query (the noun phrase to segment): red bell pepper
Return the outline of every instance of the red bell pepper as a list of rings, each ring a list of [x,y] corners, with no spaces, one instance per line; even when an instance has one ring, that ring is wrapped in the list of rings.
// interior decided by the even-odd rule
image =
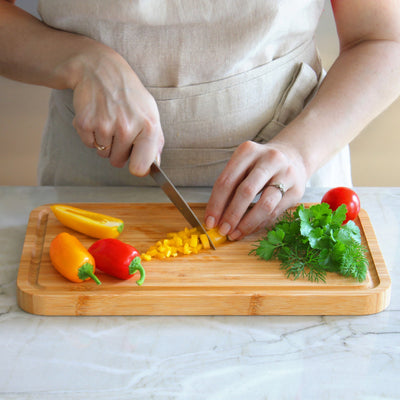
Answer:
[[[102,271],[109,275],[125,280],[130,278],[138,271],[140,274],[140,278],[136,282],[140,287],[145,279],[145,271],[141,263],[140,253],[131,245],[114,238],[104,238],[106,239],[101,239],[92,244],[88,250],[90,254],[94,257],[97,269]]]

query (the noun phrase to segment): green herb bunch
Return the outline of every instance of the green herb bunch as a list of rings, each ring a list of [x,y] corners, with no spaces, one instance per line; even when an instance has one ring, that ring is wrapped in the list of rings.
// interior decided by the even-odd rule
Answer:
[[[282,269],[286,271],[286,277],[295,279],[303,277],[311,281],[326,281],[326,272],[335,272],[348,277],[352,277],[361,282],[365,280],[367,272],[368,264],[365,247],[361,243],[361,235],[358,227],[352,220],[343,225],[347,210],[346,205],[341,205],[337,210],[332,211],[327,203],[320,203],[305,209],[303,204],[299,205],[295,211],[286,211],[272,230],[268,231],[267,235],[258,242],[255,249],[250,252],[265,260],[276,259],[280,260]]]

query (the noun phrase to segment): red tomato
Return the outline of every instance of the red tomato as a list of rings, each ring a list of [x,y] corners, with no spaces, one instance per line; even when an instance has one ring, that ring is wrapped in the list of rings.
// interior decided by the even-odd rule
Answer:
[[[358,195],[354,191],[349,188],[345,187],[336,187],[326,192],[321,201],[321,203],[327,203],[333,211],[337,209],[340,205],[345,204],[347,208],[347,212],[346,217],[344,224],[350,220],[354,220],[357,216],[360,210],[360,201]]]

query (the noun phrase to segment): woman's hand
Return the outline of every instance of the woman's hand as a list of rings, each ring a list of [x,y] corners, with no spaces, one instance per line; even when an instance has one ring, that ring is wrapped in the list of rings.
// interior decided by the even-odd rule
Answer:
[[[273,141],[268,144],[260,144],[249,141],[239,146],[214,185],[205,213],[206,229],[218,226],[221,234],[226,235],[232,240],[237,240],[266,226],[273,224],[277,217],[289,207],[297,203],[301,198],[304,192],[307,179],[306,169],[300,155],[295,149]],[[248,208],[259,193],[261,193],[259,199],[252,208]],[[283,184],[285,194],[272,184]]]
[[[206,210],[205,217],[207,229],[218,225],[221,233],[228,234],[231,239],[239,239],[262,227],[273,223],[284,210],[298,202],[302,197],[308,178],[335,154],[357,136],[364,127],[399,96],[400,88],[399,72],[400,68],[400,11],[399,2],[395,0],[388,0],[383,3],[372,0],[357,0],[347,1],[331,0],[340,42],[340,55],[330,68],[319,90],[304,110],[271,141],[264,145],[248,142],[241,145],[234,154],[215,184]],[[282,183],[288,189],[283,196],[271,183]],[[262,190],[260,198],[253,208],[248,209],[255,195]]]
[[[126,61],[116,52],[106,45],[81,35],[54,29],[8,1],[0,0],[0,74],[12,79],[28,83],[45,86],[56,89],[74,89],[73,103],[76,115],[73,123],[84,144],[92,148],[98,147],[98,156],[109,157],[112,166],[121,167],[129,160],[129,169],[132,174],[141,176],[147,173],[152,162],[159,158],[164,142],[157,106],[155,101]]]
[[[164,142],[157,106],[155,100],[142,84],[137,76],[124,59],[113,51],[105,49],[100,52],[85,54],[73,61],[79,65],[76,83],[74,87],[73,103],[76,115],[73,124],[85,146],[96,148],[99,156],[109,158],[112,165],[116,167],[123,167],[129,159],[129,170],[133,175],[142,176],[147,173],[152,162],[159,159]]]

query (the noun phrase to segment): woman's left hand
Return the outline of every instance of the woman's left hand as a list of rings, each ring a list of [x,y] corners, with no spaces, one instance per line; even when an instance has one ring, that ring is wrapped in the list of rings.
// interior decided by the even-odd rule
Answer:
[[[240,145],[215,183],[205,214],[206,227],[218,226],[221,234],[227,234],[231,240],[236,240],[273,223],[282,212],[299,201],[304,193],[306,183],[310,176],[335,154],[357,136],[368,123],[399,97],[400,88],[400,30],[399,26],[400,12],[399,1],[389,0],[382,2],[371,0],[355,0],[349,1],[331,0],[340,42],[340,55],[329,70],[318,91],[299,115],[266,144],[247,142]],[[284,194],[270,184],[283,184],[287,190]],[[254,207],[248,208],[259,191],[261,195]]]
[[[228,235],[230,240],[238,240],[249,234],[274,223],[278,216],[288,208],[296,204],[303,195],[308,177],[305,166],[300,153],[293,148],[274,141],[264,144],[247,141],[239,146],[215,183],[205,213],[205,220],[207,229],[218,226],[221,234]],[[259,193],[260,197],[253,207],[248,208]]]

